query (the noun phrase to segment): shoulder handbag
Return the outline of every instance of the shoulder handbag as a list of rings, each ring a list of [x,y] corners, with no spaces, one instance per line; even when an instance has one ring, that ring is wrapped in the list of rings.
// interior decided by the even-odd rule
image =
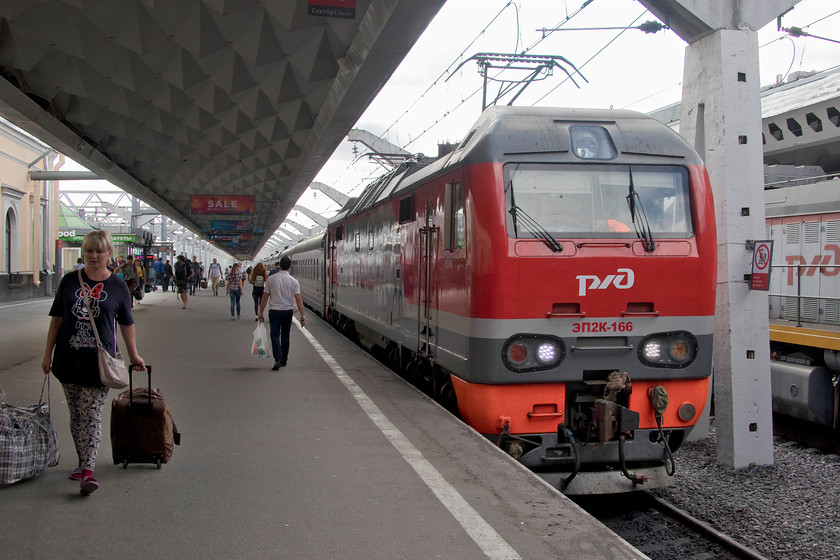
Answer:
[[[98,353],[98,360],[100,379],[103,385],[110,388],[121,389],[127,386],[129,382],[129,373],[127,368],[118,349],[115,329],[114,338],[116,353],[116,357],[112,357],[103,347],[95,323],[88,293],[86,286],[79,270],[79,279],[82,286],[82,292],[84,295],[89,317],[95,337],[97,341]]]

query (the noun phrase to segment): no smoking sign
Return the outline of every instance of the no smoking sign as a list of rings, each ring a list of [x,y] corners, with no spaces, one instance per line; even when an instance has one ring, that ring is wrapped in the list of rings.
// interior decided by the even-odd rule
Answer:
[[[750,289],[767,291],[769,290],[773,240],[756,241],[754,247],[751,278],[750,283]]]

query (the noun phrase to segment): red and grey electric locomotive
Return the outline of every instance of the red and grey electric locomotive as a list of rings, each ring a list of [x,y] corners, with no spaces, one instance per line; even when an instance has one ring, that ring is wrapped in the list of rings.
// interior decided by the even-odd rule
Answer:
[[[307,304],[367,347],[381,351],[405,374],[453,409],[468,424],[523,463],[559,485],[566,493],[606,493],[664,484],[674,468],[672,455],[701,415],[709,393],[716,280],[716,236],[712,195],[706,170],[694,149],[665,125],[641,114],[627,111],[507,107],[489,107],[454,151],[427,165],[406,163],[371,185],[332,219],[325,234],[288,249]]]

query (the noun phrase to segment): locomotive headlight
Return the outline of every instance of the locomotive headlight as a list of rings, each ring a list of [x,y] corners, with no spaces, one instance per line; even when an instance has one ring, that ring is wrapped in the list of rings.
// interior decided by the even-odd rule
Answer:
[[[643,354],[645,358],[649,361],[655,361],[659,359],[661,355],[661,342],[658,340],[650,340],[643,345]]]
[[[570,127],[570,132],[572,148],[572,152],[580,159],[593,159],[604,160],[615,159],[617,152],[611,138],[605,127],[594,125],[575,125]]]
[[[548,343],[541,343],[537,349],[537,358],[541,363],[546,364],[551,363],[555,360],[557,353],[557,349],[554,343],[547,342]]]
[[[683,338],[679,338],[672,341],[670,345],[669,352],[672,359],[681,364],[691,357],[691,350],[688,341]]]
[[[528,350],[526,345],[521,343],[511,344],[508,349],[507,354],[508,359],[513,363],[520,364],[524,362],[527,358],[528,354]]]
[[[551,336],[531,334],[520,334],[512,337],[505,342],[502,351],[502,361],[509,370],[518,373],[532,372],[549,369],[557,366],[562,361],[565,352],[563,342],[559,339]]]
[[[681,368],[687,366],[693,362],[697,355],[697,345],[696,338],[690,333],[683,331],[667,333],[658,333],[645,338],[639,346],[639,359],[648,366],[657,367]]]

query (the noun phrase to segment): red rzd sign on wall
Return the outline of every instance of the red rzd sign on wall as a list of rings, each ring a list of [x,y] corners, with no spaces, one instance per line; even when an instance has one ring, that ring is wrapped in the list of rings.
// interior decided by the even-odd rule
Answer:
[[[313,16],[324,17],[355,18],[356,8],[356,0],[308,0],[308,15]]]

